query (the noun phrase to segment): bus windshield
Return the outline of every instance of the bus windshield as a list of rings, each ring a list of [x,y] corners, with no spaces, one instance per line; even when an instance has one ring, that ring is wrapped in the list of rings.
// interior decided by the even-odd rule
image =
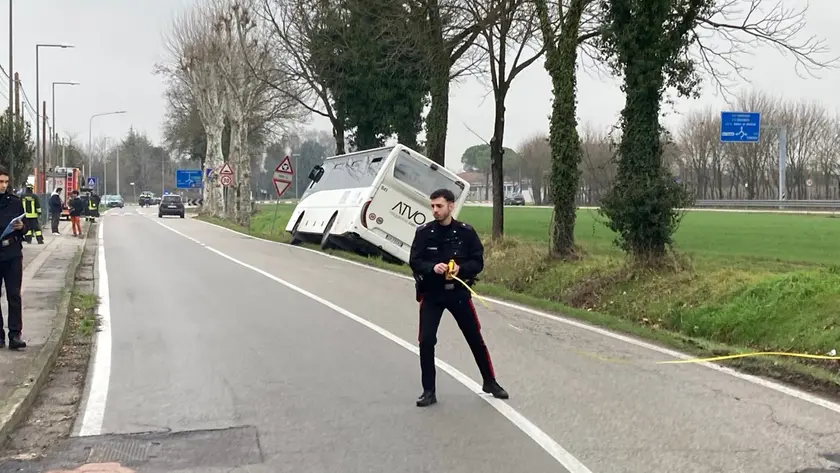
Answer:
[[[324,173],[319,181],[304,193],[304,197],[315,192],[351,188],[364,188],[372,185],[383,163],[394,147],[380,149],[329,158],[323,162]]]
[[[438,171],[433,169],[427,164],[413,157],[406,153],[400,153],[396,159],[393,175],[395,179],[427,196],[436,190],[443,188],[451,190],[457,201],[463,190],[455,181]]]

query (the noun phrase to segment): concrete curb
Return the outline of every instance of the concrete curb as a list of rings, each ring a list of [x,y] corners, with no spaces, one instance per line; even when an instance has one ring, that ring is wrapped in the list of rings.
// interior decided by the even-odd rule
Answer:
[[[5,402],[0,408],[0,447],[4,446],[13,431],[27,416],[41,389],[48,379],[57,359],[66,337],[69,315],[69,308],[75,283],[75,278],[83,256],[85,243],[75,256],[65,276],[65,289],[58,304],[53,327],[46,342],[40,349],[29,367],[25,379],[29,381],[13,389]],[[93,225],[88,225],[84,240],[86,244]]]

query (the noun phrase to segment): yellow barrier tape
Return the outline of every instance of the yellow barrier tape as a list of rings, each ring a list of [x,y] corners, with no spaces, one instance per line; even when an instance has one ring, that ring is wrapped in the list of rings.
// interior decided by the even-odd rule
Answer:
[[[492,310],[488,303],[475,291],[464,281],[453,274],[455,264],[454,260],[450,260],[448,264],[447,272],[445,274],[446,279],[450,280],[454,280],[458,282],[470,291],[470,293],[480,301],[488,310]]]
[[[802,358],[824,360],[831,360],[840,361],[840,356],[818,355],[800,353],[782,352],[751,352],[753,353],[748,353],[701,358],[682,360],[659,361],[657,364],[675,364],[694,363],[709,362],[740,358],[764,356],[781,356]]]

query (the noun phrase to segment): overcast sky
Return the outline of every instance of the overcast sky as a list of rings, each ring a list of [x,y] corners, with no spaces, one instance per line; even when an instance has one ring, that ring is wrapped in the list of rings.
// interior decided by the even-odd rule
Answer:
[[[154,64],[164,59],[163,34],[171,27],[173,14],[193,1],[183,0],[14,0],[14,70],[20,73],[25,92],[31,103],[35,105],[35,44],[40,43],[71,43],[75,49],[41,49],[40,71],[41,101],[47,100],[48,114],[52,108],[51,83],[58,81],[79,81],[79,86],[57,86],[55,99],[58,131],[63,135],[69,134],[86,146],[91,115],[125,109],[128,115],[95,118],[92,129],[94,140],[103,136],[120,137],[131,126],[148,134],[152,140],[159,142],[165,108],[163,81],[152,73]],[[741,85],[797,99],[820,101],[833,111],[840,111],[840,70],[824,71],[819,79],[801,79],[795,73],[792,60],[781,56],[773,50],[759,50],[742,61],[753,69],[748,75],[749,83]],[[533,133],[547,130],[550,110],[550,81],[541,64],[536,64],[516,78],[507,101],[506,145],[513,148]],[[492,129],[493,105],[485,87],[472,78],[453,86],[447,146],[447,166],[459,169],[461,155],[466,148],[482,141],[466,129],[464,123],[488,140]],[[599,128],[614,124],[624,101],[616,81],[581,74],[579,85],[579,118]],[[840,30],[836,25],[840,12],[840,0],[810,0],[807,33],[825,38],[835,54],[840,56]],[[693,107],[713,106],[717,109],[727,109],[725,102],[710,89],[700,100],[678,102],[676,109],[666,117],[666,125],[679,124],[680,114]],[[0,42],[0,64],[8,71],[8,29],[3,27]],[[0,97],[8,97],[8,82],[0,73]],[[8,25],[8,2],[0,10],[0,24]],[[328,128],[324,120],[314,120],[311,125]],[[807,0],[787,0],[788,4],[801,4]]]

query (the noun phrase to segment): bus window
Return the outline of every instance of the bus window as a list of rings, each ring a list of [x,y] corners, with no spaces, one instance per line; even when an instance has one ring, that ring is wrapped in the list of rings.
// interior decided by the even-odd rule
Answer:
[[[354,188],[364,188],[372,185],[382,165],[383,161],[390,154],[392,147],[369,152],[335,157],[325,160],[322,165],[324,172],[320,179],[307,190],[304,196],[320,191]]]
[[[462,193],[463,189],[459,186],[453,180],[437,171],[432,169],[426,164],[404,153],[400,153],[396,158],[394,170],[394,178],[428,196],[437,189],[445,188],[451,190],[457,200]]]

